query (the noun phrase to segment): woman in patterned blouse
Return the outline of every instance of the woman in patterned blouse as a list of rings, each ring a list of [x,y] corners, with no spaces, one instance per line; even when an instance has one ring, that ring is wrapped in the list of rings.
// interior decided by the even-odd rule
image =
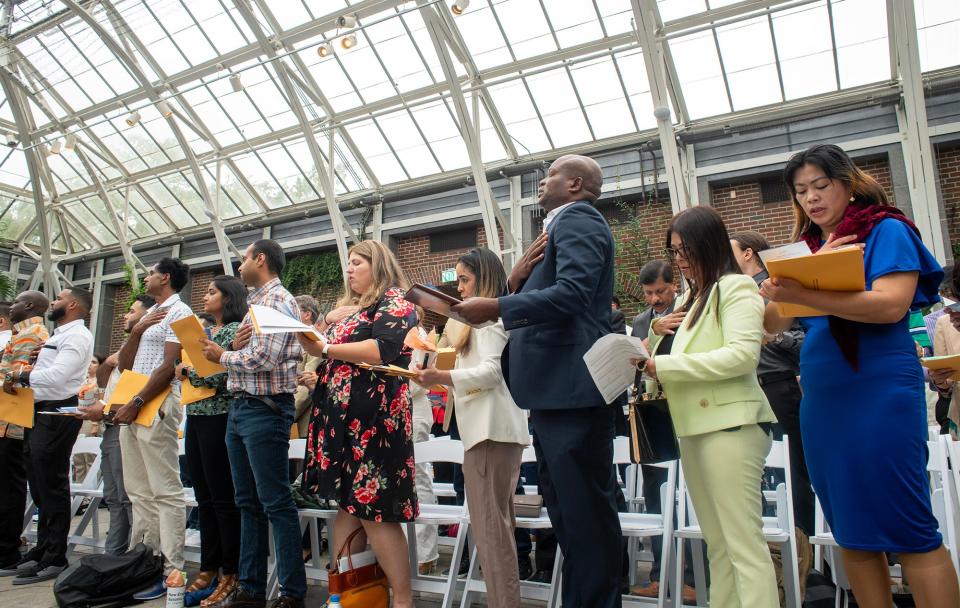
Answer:
[[[236,588],[239,556],[240,516],[234,501],[234,489],[225,441],[227,414],[232,398],[226,388],[227,376],[225,372],[202,378],[192,368],[178,365],[178,376],[182,375],[192,386],[212,388],[216,390],[214,396],[186,405],[187,418],[185,440],[186,459],[189,475],[192,480],[198,507],[201,542],[201,569],[187,591],[206,589],[219,575],[219,583],[215,591],[206,599],[201,602],[201,606],[210,606],[227,596]],[[241,279],[228,276],[217,276],[209,285],[203,300],[204,310],[217,320],[212,340],[224,348],[229,347],[247,310],[247,291]]]
[[[369,541],[393,591],[393,608],[413,607],[407,546],[400,522],[413,522],[419,511],[414,485],[414,455],[412,439],[412,407],[407,379],[363,370],[358,363],[391,364],[407,368],[411,353],[403,345],[407,331],[417,323],[415,307],[402,298],[408,283],[393,253],[379,241],[364,241],[351,248],[346,272],[347,282],[339,306],[357,306],[356,310],[328,325],[325,342],[313,342],[297,334],[306,353],[324,358],[317,370],[318,377],[308,438],[304,484],[321,497],[336,500],[340,509],[333,525],[332,551],[338,551],[350,534],[362,526],[364,533],[357,536],[351,552],[361,552]]]

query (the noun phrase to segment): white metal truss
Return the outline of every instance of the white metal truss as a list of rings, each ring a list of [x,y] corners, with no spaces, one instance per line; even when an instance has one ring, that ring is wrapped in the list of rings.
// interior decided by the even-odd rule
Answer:
[[[656,38],[656,30],[660,21],[655,0],[631,0],[634,13],[637,36],[643,49],[646,69],[657,122],[660,145],[663,156],[672,210],[675,214],[691,205],[686,180],[683,175],[682,166],[671,114],[665,63],[661,45]]]
[[[481,156],[481,145],[479,123],[479,95],[475,92],[472,97],[473,104],[472,113],[468,107],[466,98],[459,84],[451,55],[455,43],[451,41],[447,25],[438,13],[435,5],[421,0],[417,1],[426,24],[450,91],[457,118],[456,123],[467,150],[478,197],[487,241],[487,247],[499,257],[510,253],[508,261],[513,259],[519,247],[517,238],[493,197]],[[501,249],[498,228],[502,229],[506,247]]]
[[[902,88],[902,102],[897,108],[898,123],[902,134],[902,144],[914,220],[924,241],[941,263],[946,263],[947,257],[936,185],[936,173],[929,133],[921,73],[914,3],[893,0],[888,3],[888,29],[894,33],[898,75]]]

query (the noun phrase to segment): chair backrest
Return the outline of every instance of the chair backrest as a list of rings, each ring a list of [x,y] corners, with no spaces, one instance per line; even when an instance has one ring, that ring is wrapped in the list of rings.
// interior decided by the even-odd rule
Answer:
[[[958,531],[957,513],[958,509],[955,489],[954,472],[950,470],[948,463],[948,452],[957,453],[947,442],[951,440],[946,435],[927,442],[928,452],[927,470],[931,477],[931,504],[933,512],[938,522],[938,527],[944,539],[945,544],[950,552],[955,568],[958,567]],[[954,459],[954,468],[958,464]]]
[[[536,454],[534,447],[531,442],[531,444],[525,447],[522,453],[521,463],[533,463],[537,462]]]
[[[98,488],[102,482],[100,478],[100,470],[102,458],[101,449],[101,437],[95,437],[79,436],[75,442],[71,454],[71,464],[77,455],[94,455],[94,460],[88,467],[83,481],[77,482],[74,477],[75,472],[74,467],[70,467],[69,477],[71,484],[78,484],[74,487],[79,487],[86,490]]]
[[[74,456],[82,454],[100,455],[101,438],[99,437],[78,436],[72,448],[72,455]]]
[[[414,444],[415,457],[415,462],[419,464],[439,462],[445,462],[462,464],[464,452],[462,441],[449,439],[443,440],[435,439],[422,442],[418,442]]]
[[[949,460],[950,473],[945,484],[948,491],[946,497],[952,505],[953,517],[953,539],[946,539],[948,548],[956,570],[960,573],[960,535],[960,442],[955,441],[948,435],[942,435],[940,439]],[[951,540],[954,544],[950,544]]]
[[[290,439],[288,451],[288,460],[305,460],[306,445],[307,439],[296,438],[298,439]]]
[[[185,439],[182,437],[178,439],[178,456],[185,456],[186,452],[185,451]]]
[[[630,450],[629,437],[617,436],[614,439],[613,449],[614,453],[613,459],[615,464],[632,464]]]

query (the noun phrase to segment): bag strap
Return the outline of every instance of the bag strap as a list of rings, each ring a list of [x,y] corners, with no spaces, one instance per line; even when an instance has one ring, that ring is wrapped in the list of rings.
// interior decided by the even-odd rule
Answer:
[[[333,565],[334,565],[333,571],[338,572],[339,570],[339,560],[343,557],[345,552],[348,562],[349,569],[353,571],[352,555],[349,550],[353,540],[365,529],[362,526],[354,530],[347,538],[337,554]]]

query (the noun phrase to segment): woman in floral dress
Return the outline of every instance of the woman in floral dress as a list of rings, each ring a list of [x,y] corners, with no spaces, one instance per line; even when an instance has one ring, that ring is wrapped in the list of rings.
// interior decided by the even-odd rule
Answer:
[[[416,324],[416,309],[402,297],[408,284],[393,253],[380,242],[364,241],[350,249],[345,292],[337,308],[324,321],[331,321],[325,332],[326,342],[313,342],[299,334],[301,344],[308,353],[325,358],[320,364],[307,445],[305,486],[320,497],[338,501],[339,511],[333,526],[332,550],[337,552],[351,532],[362,526],[365,532],[357,537],[351,551],[362,551],[368,539],[391,585],[395,608],[413,607],[406,541],[400,523],[414,521],[419,511],[414,485],[414,460],[411,430],[412,404],[407,380],[362,369],[358,363],[391,364],[407,368],[410,354],[402,345],[408,330]]]

